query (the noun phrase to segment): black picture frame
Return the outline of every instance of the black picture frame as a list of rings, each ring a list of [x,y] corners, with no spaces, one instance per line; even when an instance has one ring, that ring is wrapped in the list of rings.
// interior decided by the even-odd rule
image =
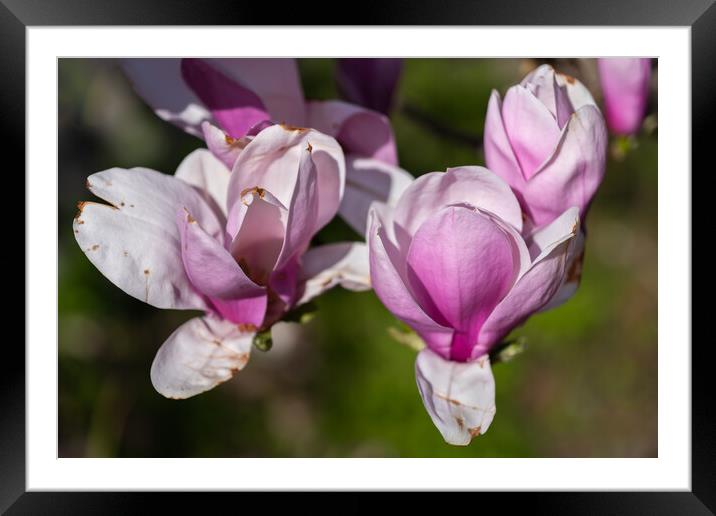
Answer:
[[[346,8],[320,1],[278,9],[270,2],[156,0],[151,3],[139,0],[0,0],[0,128],[4,150],[14,158],[14,171],[25,170],[25,31],[28,26],[75,25],[270,25],[288,24],[309,25],[462,25],[691,26],[692,120],[692,169],[708,172],[714,169],[711,157],[712,140],[708,129],[716,125],[714,86],[716,82],[716,7],[713,0],[692,0],[676,2],[669,0],[552,0],[548,5],[530,0],[454,1],[437,3],[422,0],[364,3],[352,14],[329,20],[317,18],[317,13],[339,13]],[[709,395],[713,390],[708,356],[709,339],[699,340],[692,338],[692,342],[666,343],[662,345],[692,345],[692,488],[691,492],[589,493],[525,493],[481,494],[480,506],[496,504],[502,511],[527,503],[533,512],[555,514],[715,514],[716,502],[716,418]],[[25,492],[25,353],[15,339],[5,339],[0,396],[0,510],[12,514],[100,513],[104,514],[145,512],[147,493],[105,493]],[[187,508],[185,495],[158,494],[166,512],[171,505]],[[352,511],[372,505],[373,494],[342,506]],[[243,507],[268,496],[241,494]],[[301,501],[315,506],[315,495],[300,497]],[[3,253],[4,270],[10,270],[7,255]],[[411,503],[422,504],[422,496],[414,496]],[[692,271],[700,255],[693,254]],[[233,494],[221,495],[233,504]],[[466,495],[453,495],[458,503]],[[692,216],[694,224],[704,219]]]

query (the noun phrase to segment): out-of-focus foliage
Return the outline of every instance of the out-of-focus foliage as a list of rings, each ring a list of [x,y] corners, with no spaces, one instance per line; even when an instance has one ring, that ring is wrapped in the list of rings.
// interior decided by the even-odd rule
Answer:
[[[421,404],[414,378],[415,351],[391,338],[387,329],[397,323],[371,292],[354,294],[337,288],[317,300],[318,312],[308,325],[287,327],[268,353],[254,352],[249,365],[232,380],[211,391],[185,401],[168,400],[153,391],[148,370],[155,352],[167,336],[194,313],[157,310],[131,298],[110,283],[89,263],[73,239],[72,222],[77,201],[92,199],[84,187],[87,175],[107,168],[144,166],[172,174],[184,155],[203,143],[159,119],[135,96],[116,64],[109,60],[61,60],[59,66],[59,455],[115,457],[367,456],[434,457],[592,457],[657,456],[657,134],[639,135],[623,158],[609,160],[606,178],[587,219],[588,239],[582,286],[575,297],[562,307],[534,317],[512,335],[526,338],[527,350],[508,363],[495,365],[497,415],[489,431],[465,448],[446,446]],[[482,152],[469,143],[481,134],[489,92],[519,81],[529,63],[513,60],[443,60],[406,60],[393,118],[402,166],[415,175],[454,166],[484,163]],[[303,60],[300,64],[305,92],[312,98],[334,98],[333,60]],[[317,235],[320,242],[360,238],[338,219]],[[452,130],[459,137],[439,135]]]

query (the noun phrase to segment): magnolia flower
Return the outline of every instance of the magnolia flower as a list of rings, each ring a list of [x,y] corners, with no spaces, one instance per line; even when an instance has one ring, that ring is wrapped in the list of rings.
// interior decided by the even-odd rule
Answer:
[[[589,91],[577,79],[555,72],[551,66],[543,65],[532,72],[519,84],[510,88],[502,102],[499,94],[494,90],[489,101],[484,134],[485,164],[511,186],[527,218],[523,233],[529,239],[529,233],[554,221],[568,208],[576,205],[583,220],[604,175],[606,157],[607,135],[604,120]],[[545,309],[560,305],[575,293],[580,280],[584,246],[584,234],[580,234],[569,256],[569,272],[559,293]]]
[[[532,72],[519,84],[510,88],[501,102],[499,92],[493,91],[489,101],[484,136],[486,166],[505,180],[514,190],[526,215],[535,226],[541,226],[554,220],[569,207],[578,206],[581,217],[585,215],[594,195],[604,176],[607,139],[604,120],[589,91],[576,79],[556,73],[549,65],[543,65]]]
[[[600,81],[604,98],[607,123],[613,132],[626,135],[633,134],[639,130],[646,108],[649,91],[649,83],[651,71],[651,58],[602,58],[597,60]]]
[[[191,134],[204,138],[209,149],[230,168],[240,152],[237,140],[260,129],[262,122],[272,121],[315,129],[336,138],[346,154],[375,158],[390,164],[397,164],[397,153],[390,121],[383,114],[341,101],[305,101],[295,60],[274,58],[264,59],[247,58],[239,59],[130,59],[125,61],[125,69],[139,95],[152,107],[158,116],[177,125]]]
[[[344,98],[353,103],[387,114],[392,107],[396,88],[402,71],[403,60],[386,58],[343,58],[336,61],[336,80],[339,90]]]
[[[185,398],[205,391],[228,379],[247,364],[255,334],[268,329],[289,310],[339,283],[356,290],[368,289],[367,250],[364,244],[335,244],[308,249],[311,237],[335,215],[342,196],[345,173],[343,151],[334,139],[317,131],[272,125],[247,140],[231,171],[207,150],[196,150],[183,160],[174,177],[141,167],[127,170],[115,168],[91,175],[86,182],[90,191],[110,204],[83,202],[73,224],[78,244],[101,273],[125,292],[157,308],[203,310],[206,315],[191,319],[177,329],[161,346],[151,368],[151,381],[159,393],[172,398]]]
[[[416,360],[416,377],[423,404],[447,443],[465,445],[475,436],[487,430],[495,414],[494,385],[488,354],[510,331],[548,303],[558,290],[566,273],[567,256],[579,230],[579,208],[571,207],[549,224],[534,232],[528,241],[522,237],[523,220],[519,202],[507,184],[495,174],[482,167],[459,167],[440,173],[429,173],[415,180],[403,193],[394,209],[374,208],[368,240],[370,252],[370,275],[375,292],[386,307],[420,336],[426,345]]]

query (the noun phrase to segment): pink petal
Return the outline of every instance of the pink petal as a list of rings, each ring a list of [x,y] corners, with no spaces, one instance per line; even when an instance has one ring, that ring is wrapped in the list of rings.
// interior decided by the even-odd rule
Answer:
[[[508,185],[497,175],[482,167],[471,166],[449,169],[444,173],[436,172],[425,174],[416,179],[405,191],[398,202],[395,211],[395,225],[403,229],[407,235],[411,235],[436,211],[445,206],[457,203],[468,203],[476,207],[494,214],[506,222],[512,225],[519,231],[522,227],[522,213],[518,202]],[[404,245],[403,239],[399,237],[400,243]]]
[[[286,311],[295,306],[299,292],[299,279],[301,271],[299,257],[294,256],[289,261],[279,269],[274,270],[269,279],[270,290],[269,303],[267,310],[267,317],[264,323],[266,326],[280,319]]]
[[[408,254],[408,276],[415,298],[423,309],[431,318],[439,323],[456,329],[450,353],[450,360],[464,361],[469,358],[483,323],[513,285],[519,271],[520,263],[516,261],[512,237],[485,215],[463,207],[449,207],[441,210],[424,222],[413,237]]]
[[[303,150],[301,158],[295,187],[288,212],[284,242],[275,269],[281,269],[292,259],[297,258],[306,251],[313,236],[317,231],[318,203],[317,178],[316,168],[312,160],[312,151],[310,147]]]
[[[348,156],[346,163],[346,189],[339,211],[342,218],[363,237],[366,233],[368,213],[373,203],[378,202],[394,207],[402,194],[415,179],[411,174],[402,169],[371,158],[359,158],[355,156]]]
[[[259,327],[262,323],[265,315],[267,294],[266,289],[253,282],[229,253],[219,242],[207,234],[203,230],[187,211],[183,210],[176,216],[182,239],[182,258],[186,272],[192,284],[197,290],[211,299],[215,307],[222,316],[238,324],[247,324]]]
[[[473,438],[487,431],[495,415],[495,381],[491,370],[489,358],[485,356],[475,361],[464,363],[460,363],[446,360],[429,349],[423,349],[417,356],[415,367],[417,384],[425,408],[446,442],[453,445],[468,445]]]
[[[473,358],[488,352],[491,347],[502,339],[515,327],[521,324],[532,314],[544,307],[553,297],[562,283],[566,272],[566,265],[570,247],[574,245],[574,238],[579,229],[579,217],[577,208],[570,208],[551,224],[542,230],[536,239],[540,241],[540,253],[535,259],[531,268],[517,281],[513,287],[497,306],[484,324],[479,335],[479,342],[473,351]]]
[[[484,131],[484,149],[487,168],[495,173],[513,187],[518,198],[526,180],[515,155],[505,129],[502,116],[502,104],[499,93],[493,90],[489,99]]]
[[[91,175],[86,182],[90,191],[112,205],[90,202],[80,203],[80,210],[73,223],[76,240],[91,262],[113,283],[130,295],[158,308],[185,309],[204,309],[206,305],[201,297],[194,291],[184,270],[181,255],[180,235],[175,221],[177,209],[184,207],[191,210],[194,215],[214,237],[223,235],[223,225],[216,214],[204,200],[198,190],[178,178],[147,169],[119,169],[115,168]]]
[[[247,364],[252,346],[252,340],[255,332],[239,330],[236,325],[214,317],[208,316],[190,319],[171,334],[158,351],[151,368],[151,381],[157,392],[168,398],[183,399],[202,393],[229,379]]]
[[[239,83],[231,79],[202,59],[183,59],[181,66],[182,77],[212,114],[214,118],[229,135],[235,138],[240,138],[246,134],[251,127],[260,122],[271,118],[259,97],[253,92]]]
[[[308,123],[312,127],[336,138],[343,148],[345,153],[376,159],[392,165],[397,165],[397,151],[390,121],[385,115],[340,101],[314,101],[308,103]]]
[[[520,85],[525,87],[546,106],[553,116],[561,129],[568,120],[570,115],[574,112],[565,87],[557,83],[555,71],[550,65],[542,65],[534,70],[524,78]]]
[[[343,193],[345,181],[345,162],[342,150],[333,138],[313,130],[279,125],[275,125],[264,129],[245,147],[235,164],[230,182],[227,203],[230,209],[241,197],[241,192],[258,186],[271,192],[285,207],[290,205],[300,166],[302,152],[310,146],[312,159],[316,168],[318,197],[318,215],[317,224],[319,228],[328,223],[337,212]]]
[[[405,262],[401,260],[394,244],[387,235],[383,222],[377,211],[373,210],[370,217],[370,227],[368,238],[371,283],[378,297],[391,313],[414,329],[432,349],[444,356],[448,357],[453,333],[452,329],[439,324],[429,317],[418,304],[410,291],[405,274]]]
[[[257,188],[245,192],[240,203],[235,204],[230,215],[229,234],[233,236],[233,240],[230,246],[231,255],[243,268],[248,276],[252,278],[257,284],[266,285],[271,274],[274,270],[286,235],[286,227],[288,215],[287,209],[267,190]]]
[[[549,223],[571,206],[579,207],[581,217],[585,214],[604,176],[606,155],[607,135],[603,117],[595,106],[584,106],[573,115],[564,130],[562,138],[552,155],[530,181],[522,194],[526,202],[526,210],[537,226]]]
[[[271,119],[281,123],[299,126],[306,126],[306,107],[296,60],[283,58],[218,58],[205,60],[210,64],[238,83],[242,84],[259,96],[268,111]]]
[[[502,115],[506,132],[526,180],[530,179],[536,171],[552,153],[560,138],[560,128],[555,118],[546,106],[525,87],[518,85],[509,89],[503,102]]]

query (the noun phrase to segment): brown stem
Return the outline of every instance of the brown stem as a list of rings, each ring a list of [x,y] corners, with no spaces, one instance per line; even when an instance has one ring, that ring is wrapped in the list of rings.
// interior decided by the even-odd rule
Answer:
[[[429,130],[434,134],[440,137],[451,140],[457,143],[479,149],[482,147],[482,135],[471,134],[454,128],[444,123],[434,119],[432,116],[420,108],[416,106],[406,103],[401,106],[401,112],[412,121],[417,123]]]

